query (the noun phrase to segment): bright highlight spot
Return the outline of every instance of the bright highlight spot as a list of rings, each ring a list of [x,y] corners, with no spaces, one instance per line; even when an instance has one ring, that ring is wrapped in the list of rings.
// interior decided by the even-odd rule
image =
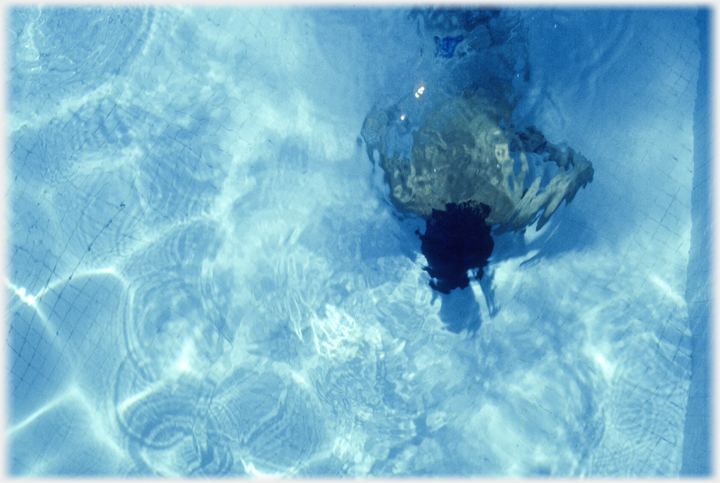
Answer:
[[[191,370],[190,361],[195,356],[196,352],[194,344],[192,340],[188,338],[184,343],[180,356],[176,364],[176,368],[181,372],[187,372]]]
[[[610,363],[606,360],[602,354],[598,353],[595,355],[595,359],[599,365],[604,377],[608,380],[611,380],[615,369],[614,365]]]
[[[26,289],[23,287],[18,288],[8,281],[8,285],[14,290],[16,294],[22,301],[28,305],[33,305],[36,299],[36,297],[30,294],[27,294]]]

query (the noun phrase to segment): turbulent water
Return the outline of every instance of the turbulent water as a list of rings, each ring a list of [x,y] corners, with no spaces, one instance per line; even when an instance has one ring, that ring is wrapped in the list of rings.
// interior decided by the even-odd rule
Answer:
[[[690,240],[693,161],[693,117],[701,52],[694,10],[522,10],[501,12],[371,9],[64,9],[27,7],[10,12],[10,264],[8,272],[10,381],[9,470],[15,475],[676,475],[680,472],[692,353],[685,289]],[[416,230],[425,230],[423,220],[402,216],[390,202],[383,174],[368,158],[360,132],[367,112],[423,89],[456,92],[480,78],[517,102],[514,123],[537,126],[552,143],[567,143],[593,163],[595,179],[542,228],[498,235],[481,285],[475,280],[460,294],[441,298],[432,288]],[[452,332],[447,321],[474,317],[476,330]]]

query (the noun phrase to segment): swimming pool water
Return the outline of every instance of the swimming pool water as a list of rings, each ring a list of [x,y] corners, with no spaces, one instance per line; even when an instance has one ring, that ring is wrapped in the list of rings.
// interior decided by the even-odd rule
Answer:
[[[709,474],[709,202],[708,11],[700,9],[519,9],[496,12],[419,9],[222,8],[22,8],[9,10],[9,202],[8,469],[12,475],[222,475],[497,475],[612,476]],[[552,143],[566,143],[593,162],[595,179],[541,229],[498,235],[484,278],[447,298],[432,290],[415,229],[424,230],[424,220],[403,217],[389,202],[383,175],[368,158],[360,131],[367,113],[422,88],[452,90],[490,75],[519,97],[513,122],[537,126]],[[463,322],[475,330],[451,331],[447,323]]]

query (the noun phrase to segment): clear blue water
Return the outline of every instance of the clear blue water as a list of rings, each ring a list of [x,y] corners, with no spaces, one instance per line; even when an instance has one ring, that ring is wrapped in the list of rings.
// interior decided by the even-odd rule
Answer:
[[[505,27],[451,21],[477,16],[393,9],[60,9],[27,7],[9,11],[9,171],[9,376],[8,465],[12,475],[608,475],[612,476],[706,474],[710,472],[708,370],[709,306],[707,12],[700,10],[514,10],[501,13]],[[420,88],[449,90],[492,74],[519,98],[514,121],[538,127],[552,143],[566,143],[593,163],[595,179],[541,229],[498,235],[484,279],[447,298],[432,290],[415,229],[425,229],[423,220],[402,218],[388,200],[382,174],[370,161],[359,133],[370,108],[395,102]],[[476,330],[450,331],[447,325],[467,319]]]

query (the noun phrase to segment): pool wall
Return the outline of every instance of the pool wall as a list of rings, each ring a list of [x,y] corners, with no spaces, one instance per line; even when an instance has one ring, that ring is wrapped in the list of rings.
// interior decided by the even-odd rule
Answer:
[[[711,474],[712,448],[710,439],[711,415],[710,365],[709,348],[712,335],[711,324],[712,263],[711,250],[712,217],[711,204],[712,189],[711,148],[712,120],[709,113],[712,99],[709,82],[711,48],[712,14],[708,9],[699,9],[697,18],[699,30],[700,65],[694,116],[694,168],[692,198],[692,227],[687,278],[686,297],[692,335],[692,371],[684,433],[681,475],[698,476]]]

